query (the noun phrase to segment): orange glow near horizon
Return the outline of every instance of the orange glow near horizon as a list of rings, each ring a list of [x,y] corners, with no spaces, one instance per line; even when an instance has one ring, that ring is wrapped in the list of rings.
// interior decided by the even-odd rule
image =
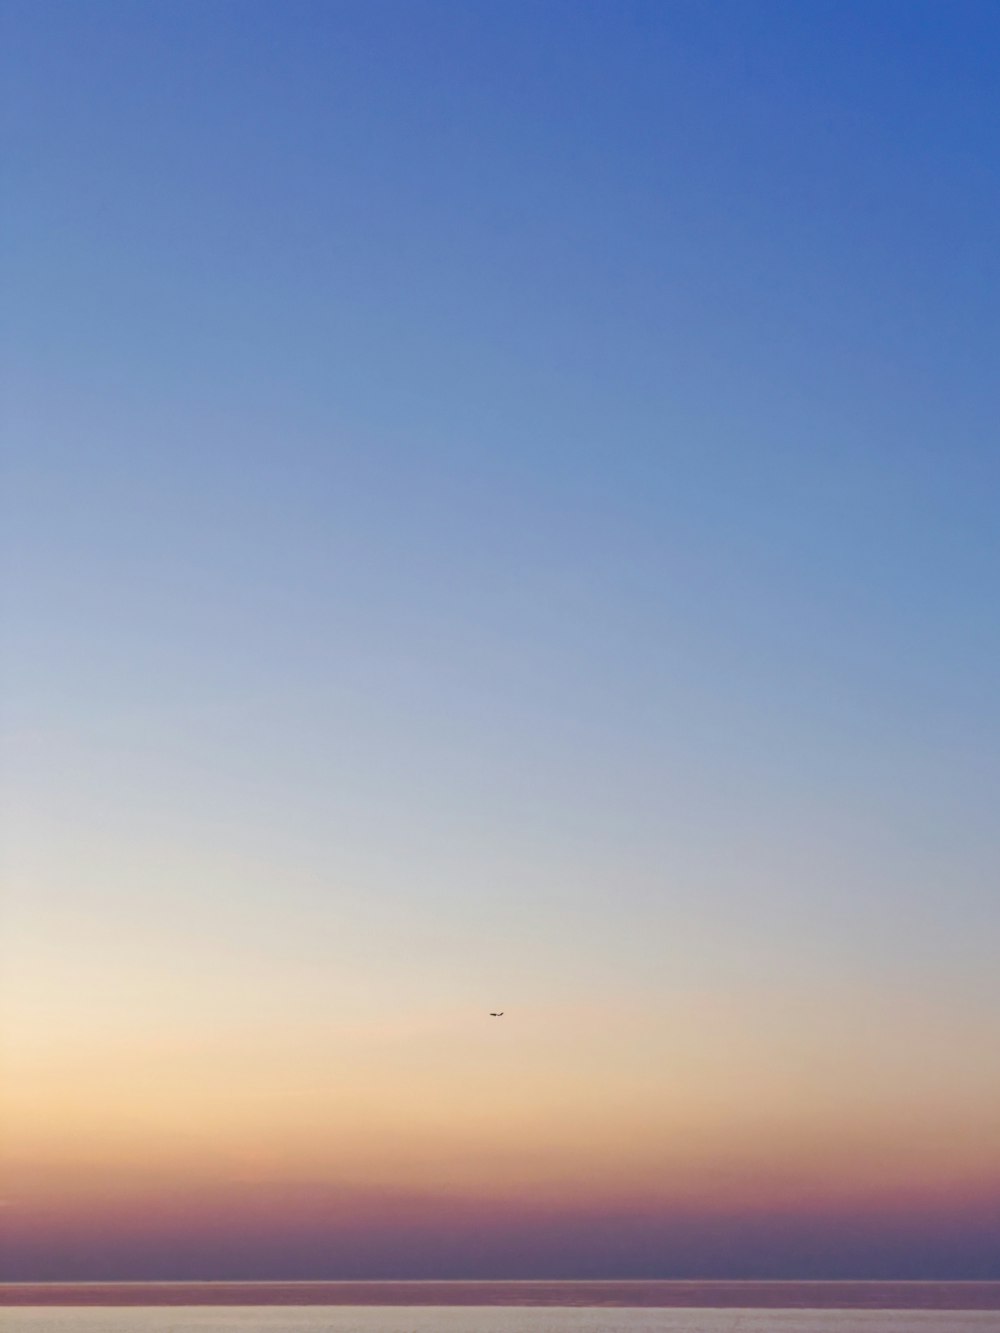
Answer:
[[[692,995],[700,1020],[686,1026],[629,1002],[577,1013],[554,1007],[488,1024],[478,1014],[319,1024],[290,1038],[267,1030],[162,1036],[158,1043],[121,1034],[80,1044],[24,1044],[12,1053],[3,1107],[7,1230],[100,1217],[109,1225],[156,1227],[209,1214],[283,1222],[320,1213],[388,1220],[417,1206],[464,1210],[692,1211],[697,1214],[790,1211],[812,1217],[853,1207],[898,1211],[972,1205],[1000,1186],[1000,1123],[992,1112],[995,1075],[973,1057],[987,1033],[965,1019],[962,1045],[947,1052],[953,1078],[944,1082],[939,1048],[930,1073],[917,1044],[904,1041],[913,1012],[870,1014],[871,1032],[861,1039],[849,1007],[777,1021],[767,994],[750,1005]],[[853,1041],[836,1049],[836,1030],[849,1020]],[[831,1044],[818,1051],[815,1034],[827,1030]]]

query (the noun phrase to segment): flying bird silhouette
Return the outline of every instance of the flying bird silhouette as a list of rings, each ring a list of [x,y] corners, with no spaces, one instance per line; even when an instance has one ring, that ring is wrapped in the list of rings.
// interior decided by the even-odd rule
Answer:
[[[491,1011],[489,1015],[493,1017],[498,1017],[503,1016],[504,1011],[495,1012]]]

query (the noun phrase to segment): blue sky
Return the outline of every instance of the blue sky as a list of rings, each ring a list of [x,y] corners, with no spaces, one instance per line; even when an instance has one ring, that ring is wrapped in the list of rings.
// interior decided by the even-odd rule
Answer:
[[[337,946],[388,995],[417,991],[439,1003],[556,1002],[598,985],[660,996],[673,986],[931,990],[996,1013],[998,702],[998,47],[1000,12],[993,4],[228,3],[59,4],[5,4],[4,98],[12,145],[5,196],[6,638],[13,918],[25,957],[58,971],[77,939],[106,976],[124,966],[112,934],[164,972],[179,948],[227,961],[209,1016],[226,1012],[226,977],[269,963],[286,980]]]

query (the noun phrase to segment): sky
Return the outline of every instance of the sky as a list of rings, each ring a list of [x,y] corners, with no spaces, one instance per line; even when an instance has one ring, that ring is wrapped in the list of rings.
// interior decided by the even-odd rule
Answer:
[[[636,1276],[1000,1278],[999,522],[1000,10],[990,1],[660,0],[238,0],[3,0],[1,75],[8,154],[4,192],[3,832],[1,1277],[13,1279]]]

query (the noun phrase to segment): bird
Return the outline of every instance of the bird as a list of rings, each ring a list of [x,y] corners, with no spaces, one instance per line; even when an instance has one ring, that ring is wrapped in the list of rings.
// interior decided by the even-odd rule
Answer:
[[[504,1011],[495,1012],[491,1010],[489,1016],[494,1017],[499,1017],[503,1016]]]

